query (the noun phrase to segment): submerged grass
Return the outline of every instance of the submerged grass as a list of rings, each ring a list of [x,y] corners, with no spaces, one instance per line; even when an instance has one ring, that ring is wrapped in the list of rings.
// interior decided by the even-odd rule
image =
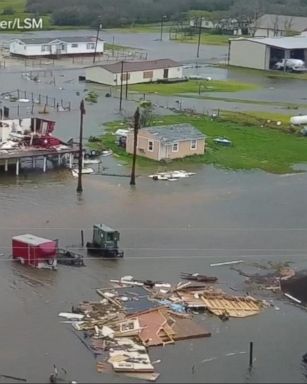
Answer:
[[[243,170],[260,169],[272,173],[280,174],[293,172],[293,165],[307,162],[307,139],[288,131],[287,117],[274,114],[269,115],[253,113],[247,114],[239,114],[228,111],[222,111],[220,118],[213,120],[203,116],[193,116],[181,114],[169,116],[159,116],[154,123],[159,125],[163,124],[190,123],[206,135],[207,149],[205,155],[189,157],[172,162],[178,166],[198,163],[213,164],[218,167],[236,170]],[[107,125],[107,133],[101,137],[104,146],[113,150],[121,160],[129,163],[132,157],[116,145],[113,133],[118,128],[123,127],[119,121]],[[212,140],[217,137],[225,137],[232,141],[233,145],[229,147],[220,146]],[[139,167],[158,165],[154,161],[139,157],[137,163]],[[273,122],[271,126],[265,126],[265,121],[269,116]],[[281,126],[273,125],[276,120],[282,121]]]

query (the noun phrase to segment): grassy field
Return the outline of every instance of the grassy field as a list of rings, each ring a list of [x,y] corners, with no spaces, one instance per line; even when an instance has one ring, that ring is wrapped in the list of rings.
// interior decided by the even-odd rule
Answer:
[[[200,43],[202,44],[209,45],[227,45],[229,40],[230,37],[231,39],[231,36],[218,34],[208,34],[204,33],[201,35],[201,39]],[[192,37],[180,37],[175,40],[172,40],[180,43],[197,44],[198,42],[198,36],[194,36]]]
[[[260,77],[275,78],[295,79],[302,80],[307,80],[307,72],[300,73],[296,73],[286,72],[275,70],[265,70],[253,69],[244,67],[230,66],[222,64],[219,64],[215,66],[222,68],[231,69],[231,71],[236,71],[241,73],[242,74],[247,74],[256,75]]]
[[[178,95],[187,93],[199,95],[199,92],[234,92],[241,91],[254,90],[260,88],[256,84],[246,83],[236,81],[222,80],[188,80],[190,81],[169,84],[155,83],[140,84],[136,84],[129,86],[130,91],[133,91],[141,93],[154,93],[164,95]]]
[[[153,23],[151,24],[134,24],[132,25],[119,28],[115,28],[109,29],[110,32],[115,31],[113,32],[130,33],[158,33],[160,38],[161,27],[161,23]],[[164,22],[163,27],[163,34],[169,33],[169,29],[171,25],[170,23]]]
[[[235,119],[236,113],[223,111],[220,119],[214,120],[209,119],[203,116],[190,116],[184,115],[160,116],[156,123],[160,125],[163,124],[173,124],[187,122],[192,124],[201,131],[207,135],[207,141],[208,147],[206,153],[202,156],[196,156],[174,161],[175,166],[197,163],[214,164],[215,166],[234,170],[245,170],[260,169],[272,173],[280,174],[294,172],[292,167],[294,164],[307,162],[307,139],[292,133],[286,131],[289,116],[283,116],[279,114],[262,114],[252,112],[248,114],[240,114],[236,117],[238,122],[231,121]],[[120,159],[128,163],[130,162],[132,156],[126,154],[124,150],[117,147],[114,141],[114,136],[110,133],[119,127],[123,127],[118,121],[110,125],[108,129],[108,133],[101,138],[104,146],[111,149],[118,154]],[[230,148],[217,145],[212,140],[217,137],[225,137],[231,140],[233,144]],[[139,158],[137,159],[138,166],[152,166],[157,163],[147,159]],[[270,124],[265,125],[268,118],[273,119]],[[276,121],[282,121],[282,126],[275,125]]]

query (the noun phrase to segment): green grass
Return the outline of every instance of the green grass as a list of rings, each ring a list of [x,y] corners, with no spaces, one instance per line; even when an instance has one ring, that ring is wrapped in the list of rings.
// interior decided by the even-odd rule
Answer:
[[[229,111],[222,111],[220,119],[212,120],[203,116],[190,116],[181,114],[169,116],[159,116],[155,122],[159,125],[163,124],[190,123],[207,135],[207,152],[201,156],[196,156],[174,161],[174,165],[201,164],[212,164],[218,167],[235,170],[245,170],[260,169],[272,173],[280,174],[293,172],[292,165],[307,162],[307,139],[289,132],[287,122],[289,116],[267,113],[263,114],[252,112],[248,114],[239,114]],[[111,133],[121,126],[118,121],[108,126],[107,134],[101,137],[103,144],[119,155],[119,159],[129,163],[131,159],[131,155],[126,154],[124,150],[118,148]],[[233,146],[229,147],[220,146],[214,143],[213,139],[220,136],[225,137],[232,141]],[[159,163],[143,158],[138,158],[137,163],[139,167],[146,166],[151,166]],[[273,121],[271,125],[264,126],[268,117]],[[274,123],[278,120],[282,121],[282,126],[278,126]]]
[[[246,74],[257,75],[262,77],[273,78],[297,79],[307,80],[307,72],[300,73],[296,73],[286,72],[275,70],[263,70],[250,68],[234,66],[222,64],[215,64],[215,66],[222,68],[231,69],[231,71],[236,71],[241,73],[239,74]]]
[[[130,33],[158,33],[160,37],[161,28],[161,24],[159,23],[152,23],[150,24],[135,24],[118,28],[115,28],[109,29],[110,32],[115,31],[113,32]],[[169,31],[170,25],[171,27],[170,23],[164,22],[163,27],[163,34],[168,33]]]
[[[241,91],[254,90],[259,88],[259,86],[255,84],[239,82],[238,81],[220,80],[213,80],[209,81],[203,80],[188,80],[190,81],[176,83],[166,84],[160,83],[156,83],[134,84],[129,87],[130,91],[133,91],[141,93],[154,93],[164,95],[178,95],[187,93],[199,95],[199,90],[202,92],[234,92]]]
[[[200,43],[202,44],[209,45],[227,45],[229,40],[230,37],[231,39],[231,36],[218,34],[209,34],[204,32],[201,36],[201,39]],[[191,37],[186,37],[180,36],[175,40],[174,41],[181,43],[197,44],[198,42],[198,36],[196,35]]]

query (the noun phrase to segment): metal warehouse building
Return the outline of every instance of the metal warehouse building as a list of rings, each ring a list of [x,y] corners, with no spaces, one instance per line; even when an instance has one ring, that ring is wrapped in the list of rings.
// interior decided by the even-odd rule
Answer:
[[[300,59],[307,62],[307,36],[301,35],[291,37],[261,38],[246,38],[230,39],[229,44],[228,64],[230,65],[250,68],[266,70],[272,69],[276,63],[282,59],[290,59],[288,58]]]

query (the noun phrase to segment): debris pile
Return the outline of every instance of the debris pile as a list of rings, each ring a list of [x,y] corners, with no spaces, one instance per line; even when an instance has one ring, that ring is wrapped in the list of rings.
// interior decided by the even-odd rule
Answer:
[[[254,315],[260,312],[263,306],[263,302],[248,296],[244,297],[229,296],[219,289],[201,281],[215,283],[218,278],[195,274],[183,274],[183,278],[192,280],[172,285],[168,283],[136,280],[131,276],[126,276],[118,280],[111,280],[112,288],[96,289],[102,300],[95,302],[82,302],[77,308],[73,307],[71,313],[61,312],[59,316],[66,319],[65,323],[71,323],[77,336],[99,361],[96,366],[98,372],[119,372],[131,377],[149,381],[154,381],[159,377],[159,373],[155,372],[154,362],[151,362],[148,352],[148,348],[173,344],[180,340],[211,336],[211,334],[201,323],[197,323],[193,318],[193,314],[206,310],[225,321],[230,317],[244,317]]]

